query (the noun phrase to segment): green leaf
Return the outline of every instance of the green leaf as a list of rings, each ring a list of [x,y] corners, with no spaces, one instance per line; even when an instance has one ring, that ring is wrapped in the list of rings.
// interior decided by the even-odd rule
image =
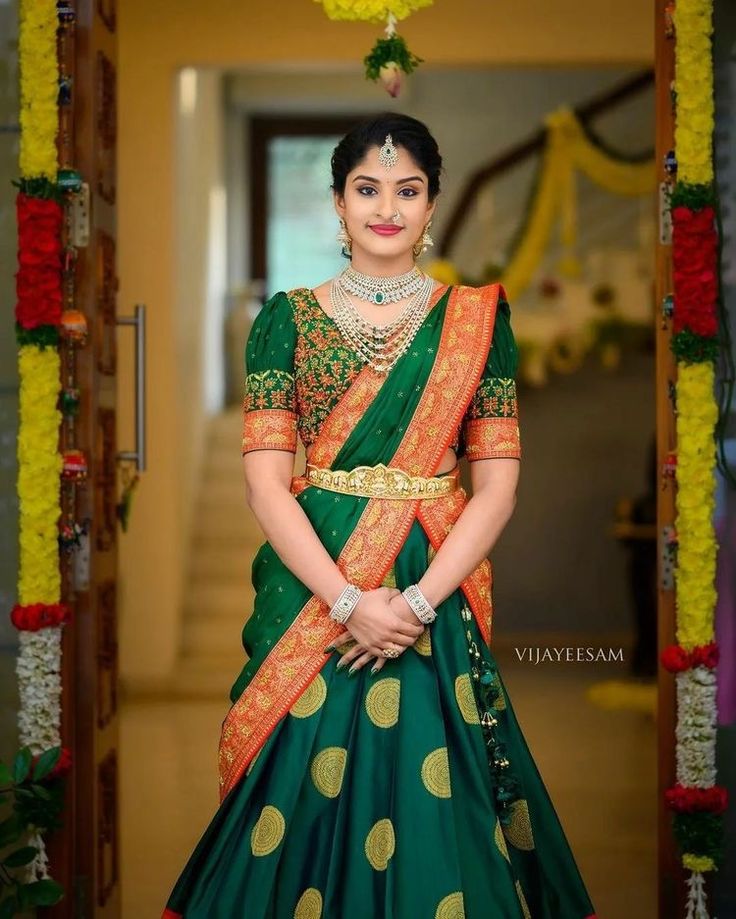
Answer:
[[[42,879],[42,880],[25,885],[21,888],[23,892],[23,899],[28,906],[48,906],[53,905],[60,901],[64,895],[64,890],[62,886],[56,882],[50,879]]]
[[[36,782],[43,778],[52,770],[59,760],[61,753],[61,746],[55,746],[43,752],[39,757],[35,765],[33,772],[33,778]]]
[[[13,780],[10,769],[6,763],[0,761],[0,785],[5,786],[12,784]]]
[[[24,781],[27,777],[29,772],[32,756],[30,749],[27,746],[20,749],[16,755],[14,762],[14,768],[13,770],[15,782],[20,783]]]
[[[27,864],[33,860],[39,851],[37,847],[33,846],[25,846],[10,853],[1,863],[8,868],[16,868]]]
[[[48,801],[52,799],[52,794],[47,788],[40,784],[35,783],[31,783],[30,789],[34,791],[36,795],[44,800]]]
[[[17,814],[13,814],[0,823],[0,848],[15,842],[20,838],[22,830],[22,826]]]

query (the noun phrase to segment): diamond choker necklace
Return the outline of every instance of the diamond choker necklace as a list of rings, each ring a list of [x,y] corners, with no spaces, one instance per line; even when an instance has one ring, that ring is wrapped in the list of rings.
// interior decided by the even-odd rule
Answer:
[[[379,305],[397,302],[416,293],[422,289],[426,275],[415,265],[407,272],[403,274],[390,276],[375,276],[367,275],[356,270],[353,266],[349,265],[341,273],[336,280],[343,289],[361,299]]]

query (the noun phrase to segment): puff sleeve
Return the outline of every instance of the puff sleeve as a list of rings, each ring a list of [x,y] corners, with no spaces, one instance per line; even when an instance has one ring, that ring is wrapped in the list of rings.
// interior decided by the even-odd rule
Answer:
[[[462,435],[468,461],[497,457],[521,458],[521,452],[516,385],[519,356],[510,321],[510,304],[501,294],[497,307],[492,342],[485,367],[477,388],[462,420]]]
[[[252,325],[244,350],[245,379],[243,405],[242,454],[259,449],[277,449],[297,453],[297,423],[295,377],[294,367],[297,333],[292,306],[285,291],[278,291],[262,306]]]

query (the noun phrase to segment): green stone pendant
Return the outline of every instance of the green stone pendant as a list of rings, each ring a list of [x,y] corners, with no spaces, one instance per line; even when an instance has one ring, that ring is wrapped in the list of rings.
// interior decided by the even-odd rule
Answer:
[[[382,304],[384,301],[384,294],[380,291],[376,291],[373,296],[373,302],[377,304]]]

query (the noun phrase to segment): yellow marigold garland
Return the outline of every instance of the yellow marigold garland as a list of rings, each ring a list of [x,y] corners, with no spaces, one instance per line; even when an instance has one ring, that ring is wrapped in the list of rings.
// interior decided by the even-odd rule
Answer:
[[[435,0],[314,0],[323,5],[326,15],[333,20],[367,21],[372,22],[384,21],[390,13],[397,20],[403,20],[415,11],[432,5]]]
[[[712,641],[714,632],[713,613],[716,600],[715,579],[717,546],[713,526],[713,515],[715,507],[715,447],[713,434],[718,412],[713,395],[714,367],[710,361],[694,364],[678,363],[677,404],[677,489],[676,500],[678,544],[678,561],[676,571],[677,606],[676,639],[687,651]]]
[[[56,406],[60,385],[60,357],[57,348],[26,345],[19,349],[19,375],[20,379],[19,410],[21,422],[19,427],[17,451],[18,461],[18,492],[21,511],[20,517],[18,599],[21,604],[42,603],[53,604],[60,600],[61,584],[58,553],[59,486],[62,458],[58,450],[58,436],[61,414]]]
[[[56,4],[53,0],[21,0],[19,11],[20,85],[20,147],[19,164],[21,175],[25,178],[44,176],[52,182],[56,182],[57,164],[56,136],[58,127],[57,97],[58,93],[57,27]]]
[[[533,202],[524,234],[502,276],[504,286],[510,299],[516,298],[529,284],[546,251],[555,223],[561,215],[565,217],[564,242],[571,250],[576,238],[574,201],[569,198],[574,194],[573,184],[574,170],[578,169],[598,185],[613,194],[635,196],[651,193],[656,185],[656,173],[654,160],[638,163],[623,163],[608,156],[588,139],[574,113],[565,106],[547,116],[548,137],[544,152],[538,189]],[[576,269],[575,260],[568,257],[564,264],[572,275]]]
[[[690,184],[710,184],[713,180],[712,139],[714,124],[713,71],[711,42],[712,26],[712,0],[678,0],[673,16],[676,31],[674,88],[677,96],[677,117],[675,127],[675,144],[678,168],[678,181]]]

